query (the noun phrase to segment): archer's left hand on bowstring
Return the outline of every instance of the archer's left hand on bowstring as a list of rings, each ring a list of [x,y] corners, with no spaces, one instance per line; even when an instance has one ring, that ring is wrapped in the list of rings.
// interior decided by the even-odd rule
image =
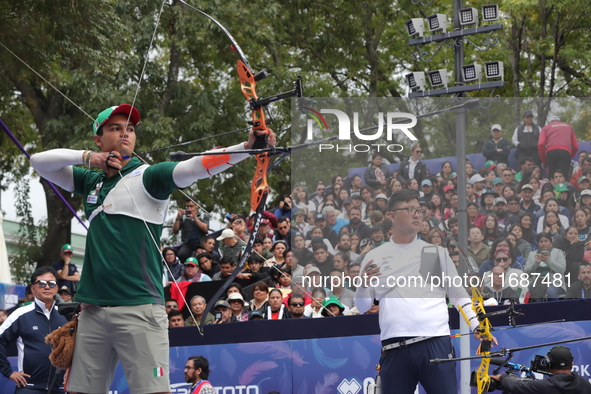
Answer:
[[[249,137],[248,141],[246,146],[245,144],[245,149],[251,149],[254,145],[257,138],[257,136],[262,136],[266,135],[261,131],[263,130],[256,130],[256,136],[255,134],[255,130],[250,129],[252,130],[249,133]],[[277,137],[273,130],[269,128],[267,128],[268,133],[266,139],[267,143],[272,146],[275,146],[277,142]]]

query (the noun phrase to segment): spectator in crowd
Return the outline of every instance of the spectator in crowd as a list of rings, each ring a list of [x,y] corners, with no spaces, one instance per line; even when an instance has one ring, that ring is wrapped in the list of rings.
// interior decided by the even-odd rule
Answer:
[[[584,263],[579,266],[579,271],[577,276],[578,280],[571,284],[566,293],[565,298],[569,299],[582,298],[591,298],[591,265],[588,263]]]
[[[510,287],[507,273],[503,267],[497,264],[488,274],[492,279],[492,282],[484,284],[483,289],[484,298],[493,298],[500,305],[509,303],[511,301],[518,302],[518,294],[514,289]]]
[[[494,241],[502,235],[502,231],[499,228],[497,216],[493,214],[487,214],[484,223],[484,230],[483,234],[484,238],[483,242],[490,247]]]
[[[237,293],[243,296],[244,299],[243,289],[241,285],[239,283],[233,282],[228,287],[225,292],[225,296],[226,300],[228,298],[230,294]]]
[[[351,262],[351,261],[350,257],[342,252],[337,252],[333,257],[333,266],[334,268],[342,270],[344,272],[347,277],[348,274],[348,267]]]
[[[554,192],[557,196],[557,201],[561,207],[566,208],[569,212],[568,218],[573,211],[574,213],[576,203],[567,185],[563,183],[555,186]]]
[[[177,309],[175,310],[171,310],[168,314],[168,326],[171,327],[183,327],[185,326],[185,322],[183,318],[182,313]]]
[[[591,157],[587,156],[586,156],[582,159],[581,166],[577,171],[574,171],[570,179],[570,184],[574,186],[577,186],[581,181],[580,179],[586,174],[591,173]]]
[[[469,238],[470,244],[467,253],[468,257],[472,258],[477,266],[479,268],[487,258],[490,251],[490,247],[483,242],[484,236],[483,238],[482,229],[476,226],[472,226],[469,231]]]
[[[201,296],[197,295],[192,297],[189,303],[191,312],[192,312],[193,316],[189,316],[185,321],[185,326],[196,326],[202,320],[203,314],[206,308],[207,304],[205,298]],[[210,313],[208,313],[204,325],[212,324],[214,321],[214,316]]]
[[[227,228],[222,231],[221,235],[216,239],[222,242],[221,253],[223,257],[232,261],[233,265],[237,265],[238,264],[243,251],[246,247],[246,243],[238,238],[235,234],[233,230]]]
[[[483,262],[478,271],[478,274],[482,275],[491,270],[495,263],[495,254],[497,250],[502,249],[508,250],[511,258],[510,268],[514,268],[519,270],[523,270],[524,264],[523,259],[518,254],[516,249],[512,243],[508,241],[506,237],[501,237],[496,239],[491,246],[490,251],[489,258]]]
[[[335,230],[330,227],[327,222],[325,214],[317,214],[315,219],[316,221],[316,228],[319,228],[322,232],[322,237],[328,240],[333,248],[337,245],[338,241],[338,236]]]
[[[433,228],[429,233],[426,238],[426,242],[430,244],[436,245],[444,247],[443,235],[442,234],[440,229],[438,228]]]
[[[270,289],[269,295],[268,306],[262,311],[264,319],[270,320],[274,320],[289,319],[291,316],[289,311],[283,303],[283,294],[281,290],[276,288]]]
[[[504,224],[507,229],[516,223],[520,213],[520,199],[517,195],[513,195],[506,198],[507,202],[507,211]]]
[[[294,237],[293,242],[293,246],[291,249],[297,256],[298,261],[303,264],[312,259],[313,256],[311,251],[306,247],[306,241],[303,235],[298,233]]]
[[[516,291],[521,291],[520,286],[521,280],[523,273],[522,269],[512,267],[516,257],[515,253],[515,249],[511,247],[507,249],[502,247],[497,246],[496,250],[492,254],[494,266],[488,271],[483,274],[483,283],[484,285],[493,287],[492,279],[495,276],[491,274],[494,267],[502,267],[504,275],[502,276],[506,281],[506,285]],[[516,294],[508,298],[517,298],[517,294]]]
[[[322,203],[324,199],[324,195],[326,190],[326,186],[321,182],[319,182],[316,186],[316,192],[314,196],[310,199],[308,206],[308,212],[317,212],[320,204]]]
[[[429,222],[423,219],[421,226],[419,230],[418,237],[422,240],[426,240],[427,236],[429,233],[431,229],[431,226]]]
[[[350,196],[354,193],[360,193],[362,188],[363,184],[361,176],[357,175],[354,175],[350,177],[350,188],[348,189],[349,193],[350,194],[346,197],[352,197]],[[341,194],[341,200],[345,200]],[[374,188],[378,186],[377,184]],[[381,186],[381,181],[380,184]]]
[[[537,218],[538,216],[537,231],[538,234],[544,231],[548,227],[545,218],[548,212],[552,211],[558,215],[559,222],[556,227],[553,231],[555,231],[562,227],[564,229],[569,226],[569,222],[568,217],[561,213],[561,208],[558,203],[557,199],[553,198],[547,198],[544,203],[544,208],[536,213]],[[570,212],[564,210],[566,214],[570,216]],[[551,223],[554,224],[554,221]]]
[[[253,311],[258,311],[262,313],[264,309],[266,309],[268,302],[269,287],[266,282],[261,281],[253,284],[253,297],[251,301],[248,309],[252,312]]]
[[[563,251],[565,255],[566,265],[565,274],[570,274],[571,280],[577,276],[579,272],[579,264],[586,259],[585,258],[586,242],[579,239],[579,231],[574,227],[572,226],[567,228],[565,234],[557,239],[554,243],[554,247],[555,247]]]
[[[523,115],[523,124],[517,126],[513,134],[512,141],[516,149],[515,155],[519,164],[525,157],[530,158],[537,166],[541,165],[540,158],[538,152],[538,142],[541,128],[533,122],[533,113],[527,109]]]
[[[213,236],[207,236],[204,241],[203,245],[202,245],[205,252],[206,252],[212,257],[213,261],[214,270],[216,270],[215,266],[217,266],[221,257],[217,251],[215,250],[216,238]]]
[[[523,238],[530,243],[532,247],[536,246],[536,239],[537,233],[534,229],[533,223],[534,221],[533,215],[523,211],[518,219],[517,224],[521,225],[523,232]]]
[[[492,181],[495,179],[496,175],[495,168],[496,170],[496,163],[492,160],[490,160],[485,163],[485,168],[481,170],[482,174],[481,175],[485,178],[484,185],[484,190],[490,191],[494,190],[493,189]]]
[[[482,153],[487,160],[492,160],[498,163],[509,163],[510,144],[508,140],[502,137],[502,127],[498,124],[494,124],[491,128],[491,138],[483,144],[482,149]]]
[[[302,186],[297,186],[293,191],[291,196],[293,204],[293,208],[297,210],[300,209],[306,214],[309,208],[309,202],[308,198],[307,189]]]
[[[360,244],[362,239],[358,233],[352,233],[351,235],[350,233],[351,247],[351,251],[359,255],[361,252]]]
[[[583,190],[580,195],[580,201],[579,203],[581,208],[585,207],[591,207],[591,190]]]
[[[215,262],[210,254],[206,252],[202,252],[195,257],[198,262],[199,271],[203,274],[208,276],[212,279],[215,274],[220,272],[220,268],[219,263]]]
[[[501,178],[499,177],[496,178],[492,180],[494,181],[492,182],[493,186],[493,191],[500,197],[502,197],[502,192],[505,186]]]
[[[73,298],[71,290],[66,286],[64,285],[59,289],[58,293],[64,302],[71,302]]]
[[[169,313],[173,310],[179,310],[178,303],[175,299],[171,298],[167,298],[169,299],[166,299],[165,304],[166,313],[168,314]]]
[[[530,184],[524,184],[521,188],[521,197],[520,210],[528,213],[532,215],[536,213],[542,207],[533,200],[534,192],[534,187]]]
[[[443,201],[442,197],[438,194],[434,193],[431,198],[430,202],[432,203],[433,207],[432,212],[432,216],[436,218],[441,221],[443,220],[444,216],[444,212]]]
[[[194,356],[189,358],[184,369],[185,377],[185,381],[191,385],[188,393],[195,394],[216,394],[217,392],[211,383],[207,380],[211,371],[209,368],[209,362],[204,356]]]
[[[289,217],[283,216],[278,219],[277,230],[273,238],[273,242],[281,240],[285,242],[288,247],[292,247],[293,238],[297,233],[297,231],[291,227],[291,221]]]
[[[274,215],[278,218],[287,217],[291,221],[293,203],[290,195],[284,195],[282,199],[279,203],[279,207],[274,211]]]
[[[228,295],[226,300],[230,307],[233,316],[231,321],[247,321],[249,315],[245,310],[247,306],[247,302],[244,299],[241,293],[232,293]]]
[[[58,313],[54,300],[54,295],[58,292],[57,279],[57,274],[53,268],[45,266],[35,270],[31,277],[31,288],[34,298],[34,302],[13,312],[0,327],[0,372],[7,378],[17,384],[15,393],[48,393],[48,383],[55,379],[57,383],[50,394],[63,393],[63,379],[64,371],[56,368],[51,365],[49,358],[51,347],[45,343],[45,337],[58,328],[67,323],[66,318]],[[18,343],[18,371],[13,371],[7,356],[8,348],[11,343]]]
[[[510,186],[505,185],[503,188],[501,197],[504,197],[507,201],[509,197],[514,196],[516,195],[515,190]]]
[[[572,126],[565,122],[561,122],[557,115],[549,116],[548,123],[541,131],[538,143],[538,152],[542,163],[548,170],[548,174],[553,174],[556,169],[561,169],[565,177],[570,171],[570,160],[574,158],[579,147],[576,135]]]
[[[322,312],[323,308],[322,304],[326,297],[326,292],[324,288],[320,287],[312,288],[312,302],[304,307],[304,316],[306,317],[315,318],[322,317]]]
[[[515,179],[514,173],[512,169],[511,168],[507,168],[502,171],[501,176],[502,181],[504,186],[509,186],[513,191],[513,192],[517,189],[518,185],[518,183]]]
[[[496,197],[493,204],[495,209],[495,214],[497,218],[498,224],[499,229],[504,232],[506,227],[509,227],[505,225],[507,210],[507,200],[503,197]]]
[[[234,215],[230,221],[230,227],[238,239],[242,240],[247,244],[249,240],[249,236],[247,232],[246,222],[243,215]]]
[[[333,268],[329,274],[332,287],[332,291],[327,295],[330,297],[336,297],[342,304],[347,306],[348,308],[352,308],[354,305],[354,299],[355,293],[345,287],[346,283],[345,274],[343,270],[337,268]]]
[[[299,208],[295,211],[294,215],[294,219],[291,226],[295,231],[300,233],[303,234],[307,234],[307,233],[311,228],[311,226],[305,221],[306,219],[306,213],[304,209]]]
[[[418,144],[414,144],[411,149],[412,154],[408,157],[403,160],[398,168],[398,179],[403,182],[409,179],[416,179],[419,184],[423,184],[422,183],[427,177],[427,168],[425,163],[421,160],[423,152],[422,148]]]
[[[520,171],[515,175],[515,179],[516,181],[520,181],[523,179],[523,175],[527,169],[532,168],[534,165],[534,161],[529,157],[525,157],[518,161],[518,163],[520,167]]]
[[[216,302],[213,309],[214,313],[214,320],[212,324],[219,324],[228,323],[233,321],[234,315],[229,303],[225,300],[221,299]]]
[[[73,247],[69,243],[62,246],[60,255],[61,259],[53,264],[53,267],[57,274],[58,287],[67,286],[71,290],[73,295],[76,292],[78,284],[80,280],[80,273],[79,273],[76,265],[71,262],[73,254]]]
[[[434,193],[433,185],[432,181],[428,179],[424,179],[421,183],[421,190],[423,193],[422,201],[430,201],[431,198]]]
[[[347,233],[344,233],[340,234],[338,243],[337,247],[334,251],[339,252],[345,254],[349,256],[350,260],[355,260],[357,259],[359,255],[358,254],[351,251],[351,235]]]
[[[372,163],[366,170],[364,174],[364,180],[367,185],[373,188],[380,187],[386,187],[388,183],[391,176],[390,172],[386,166],[382,164],[382,157],[380,153],[374,153],[372,156]],[[359,194],[362,192],[359,190]]]
[[[304,296],[298,293],[291,293],[288,298],[288,303],[290,315],[292,319],[296,319],[307,318],[304,316],[305,304]]]
[[[179,281],[184,282],[184,281],[195,282],[207,282],[212,280],[212,278],[205,274],[200,271],[199,267],[199,263],[195,257],[190,257],[184,262],[185,270]]]
[[[0,326],[5,322],[8,316],[7,311],[3,309],[0,309]]]
[[[587,222],[588,218],[587,214],[584,209],[576,209],[573,214],[573,221],[572,225],[578,230],[578,239],[583,242],[587,242],[589,238],[589,233],[591,230],[591,228]]]
[[[278,240],[274,242],[274,243],[271,249],[273,256],[272,258],[265,261],[264,266],[269,267],[275,264],[283,265],[285,261],[283,253],[288,249],[286,242],[282,240]]]
[[[549,234],[552,236],[552,240],[555,241],[560,237],[564,235],[566,228],[562,224],[559,218],[559,214],[554,211],[548,211],[544,217],[538,222],[538,233],[544,232]]]
[[[565,283],[563,275],[566,269],[566,263],[565,256],[562,250],[553,247],[553,242],[552,235],[547,233],[540,233],[537,237],[538,248],[537,253],[530,253],[523,272],[530,274],[537,273],[541,276],[548,275],[553,281],[550,285],[546,285],[540,280],[535,281],[531,280],[529,286],[533,300],[541,301],[545,296],[550,301],[558,300],[559,296],[565,294]],[[555,286],[556,283],[561,283],[563,286]]]
[[[180,261],[184,261],[191,255],[198,245],[202,244],[206,237],[209,229],[210,216],[206,213],[201,213],[198,206],[193,199],[187,198],[185,201],[185,209],[179,209],[174,223],[172,229],[173,233],[181,232],[181,241],[182,243],[177,252]]]
[[[166,265],[164,270],[164,274],[166,278],[167,285],[175,281],[179,281],[184,271],[184,267],[180,260],[177,256],[175,249],[171,247],[167,247],[162,250],[162,254],[164,261]]]
[[[441,170],[437,175],[442,177],[444,181],[450,178],[453,173],[453,167],[451,162],[450,161],[446,161],[442,163]],[[443,190],[439,190],[439,194],[443,194]],[[445,187],[445,184],[441,185]]]
[[[220,262],[220,271],[215,274],[214,275],[214,276],[210,279],[214,281],[223,280],[227,279],[231,275],[237,264],[235,264],[233,260],[229,257],[223,257],[221,261]]]
[[[524,261],[527,261],[528,257],[532,250],[532,247],[530,242],[523,237],[525,232],[523,227],[519,223],[515,223],[511,228],[511,233],[515,238],[515,247],[519,252],[519,254],[523,257]]]
[[[479,213],[478,210],[478,205],[474,202],[469,202],[467,206],[467,211],[468,221],[470,225],[473,225],[481,228],[481,230],[484,226],[485,215]]]
[[[328,317],[343,316],[347,309],[339,300],[336,296],[332,295],[327,298],[323,301],[323,308],[321,313],[323,317]]]
[[[272,249],[273,243],[273,237],[269,236],[265,236],[262,241],[263,245],[262,253],[259,253],[266,259],[268,259],[273,257],[273,255],[270,250]]]
[[[490,190],[486,190],[481,196],[481,206],[478,211],[481,214],[485,215],[492,214],[495,212],[494,207],[494,203],[495,199],[499,195],[495,192]]]
[[[343,227],[347,227],[350,233],[359,233],[361,239],[370,238],[371,234],[371,231],[369,226],[362,222],[361,211],[359,208],[352,208],[349,213],[349,217],[350,223]],[[333,245],[336,245],[336,241]]]
[[[317,267],[320,271],[321,275],[325,276],[329,275],[330,271],[333,266],[333,255],[329,254],[326,244],[322,243],[314,245],[313,250],[313,260],[311,261],[315,267]]]

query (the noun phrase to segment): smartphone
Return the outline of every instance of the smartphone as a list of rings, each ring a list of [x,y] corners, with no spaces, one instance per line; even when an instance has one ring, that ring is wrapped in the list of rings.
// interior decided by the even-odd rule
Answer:
[[[550,255],[549,254],[549,252],[547,251],[541,251],[540,254],[546,256]]]
[[[221,320],[222,316],[222,313],[218,311],[218,312],[215,313],[215,320],[219,320],[217,321]]]
[[[366,268],[366,272],[371,270],[376,267],[378,266],[376,264],[372,264],[370,265]]]

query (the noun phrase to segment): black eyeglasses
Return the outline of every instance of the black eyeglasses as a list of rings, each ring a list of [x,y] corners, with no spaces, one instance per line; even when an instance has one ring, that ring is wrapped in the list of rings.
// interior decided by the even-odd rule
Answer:
[[[509,261],[510,258],[508,257],[502,257],[500,258],[495,258],[495,262],[498,262],[496,263],[503,261],[501,262],[505,262]]]
[[[185,365],[184,370],[197,369],[194,367],[190,366],[186,366]]]
[[[508,177],[512,176],[512,174],[503,174],[503,177]]]
[[[294,303],[290,303],[290,306],[296,307],[300,307],[304,306],[304,303],[302,302],[292,302]]]
[[[421,154],[424,152],[422,150],[419,150],[415,151],[415,153]]]
[[[53,288],[57,286],[57,282],[53,280],[48,281],[44,280],[39,280],[35,282],[32,284],[37,284],[40,286],[38,287],[45,288],[48,284],[50,288]]]
[[[426,210],[421,208],[408,207],[406,208],[401,208],[392,210],[392,212],[405,210],[410,216],[414,216],[417,213],[421,214],[419,215],[424,215],[426,214]]]

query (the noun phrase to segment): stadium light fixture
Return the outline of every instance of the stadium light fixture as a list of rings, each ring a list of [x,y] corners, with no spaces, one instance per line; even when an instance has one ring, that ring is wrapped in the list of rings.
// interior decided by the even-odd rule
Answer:
[[[405,26],[407,30],[407,32],[411,37],[412,38],[423,37],[425,29],[424,26],[424,20],[421,18],[413,18],[405,22]]]
[[[499,79],[504,80],[504,72],[503,63],[499,61],[493,61],[491,62],[486,62],[484,63],[485,71],[485,77],[488,79]]]
[[[473,64],[463,65],[462,70],[463,78],[464,82],[476,82],[480,83],[482,79],[482,65],[474,63]]]
[[[483,22],[491,22],[499,20],[499,8],[497,4],[488,4],[490,5],[485,5],[481,7],[482,13],[482,18]]]
[[[461,28],[474,27],[478,27],[478,13],[476,8],[470,7],[468,8],[463,8],[458,11],[459,20]]]
[[[433,88],[441,86],[447,86],[449,82],[449,77],[447,71],[448,70],[442,69],[438,70],[432,71],[427,72],[428,78],[430,83]]]
[[[426,19],[429,30],[433,33],[446,33],[448,26],[447,16],[444,14],[435,14],[427,17]]]
[[[424,91],[426,86],[425,76],[425,72],[411,72],[413,73],[406,74],[405,77],[407,81],[409,88],[410,86],[411,91]]]

